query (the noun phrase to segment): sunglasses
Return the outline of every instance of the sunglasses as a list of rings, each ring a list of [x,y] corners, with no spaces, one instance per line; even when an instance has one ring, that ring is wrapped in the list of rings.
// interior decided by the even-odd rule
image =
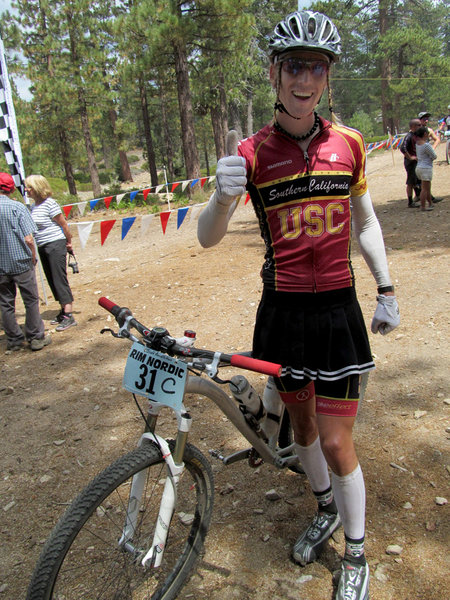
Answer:
[[[329,62],[320,60],[314,61],[308,61],[293,57],[285,59],[281,64],[282,70],[289,75],[296,76],[300,74],[303,74],[308,70],[314,78],[318,79],[325,75],[329,70]]]

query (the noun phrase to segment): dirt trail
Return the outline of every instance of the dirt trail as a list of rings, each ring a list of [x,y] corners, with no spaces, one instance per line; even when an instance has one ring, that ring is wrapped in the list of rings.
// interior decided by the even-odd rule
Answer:
[[[37,353],[26,351],[5,355],[5,335],[0,332],[0,422],[1,432],[0,527],[0,598],[23,599],[28,581],[43,542],[68,501],[100,470],[136,443],[140,430],[136,409],[120,385],[128,344],[98,333],[110,320],[96,302],[100,294],[130,307],[139,319],[150,325],[163,324],[175,335],[188,328],[197,330],[198,345],[225,350],[250,348],[255,313],[261,290],[259,275],[263,248],[251,207],[240,207],[222,244],[210,250],[201,250],[195,237],[196,221],[188,218],[178,231],[175,220],[169,222],[165,236],[156,218],[143,238],[136,224],[122,242],[116,225],[103,247],[95,227],[84,252],[74,240],[81,273],[70,276],[75,296],[75,315],[79,325],[63,333],[54,333],[52,345]],[[365,401],[358,418],[355,436],[367,486],[367,553],[371,569],[371,600],[440,600],[448,595],[448,506],[438,506],[436,497],[449,497],[448,413],[449,303],[449,261],[450,167],[444,163],[444,147],[439,147],[432,192],[445,199],[429,214],[406,208],[402,156],[387,152],[369,157],[368,172],[371,194],[384,232],[390,265],[401,308],[402,326],[388,337],[369,335],[378,368],[371,377]],[[332,571],[338,566],[342,547],[342,534],[332,541],[319,561],[303,569],[289,562],[290,547],[314,509],[314,503],[304,478],[264,466],[252,471],[244,462],[227,467],[213,463],[216,480],[216,503],[204,560],[179,598],[201,600],[332,599]],[[192,440],[200,449],[219,448],[224,454],[240,447],[242,440],[215,408],[200,401],[192,410],[195,422]],[[368,325],[375,306],[375,284],[355,245],[353,251],[358,293]],[[52,298],[41,310],[48,327],[58,308]],[[265,499],[265,491],[275,488],[282,498],[274,503]],[[399,557],[386,554],[388,544],[399,544],[403,549]],[[255,375],[253,382],[261,391],[265,380]],[[23,321],[23,307],[18,300],[18,316]],[[104,218],[115,218],[110,209]],[[226,495],[228,483],[234,488]]]

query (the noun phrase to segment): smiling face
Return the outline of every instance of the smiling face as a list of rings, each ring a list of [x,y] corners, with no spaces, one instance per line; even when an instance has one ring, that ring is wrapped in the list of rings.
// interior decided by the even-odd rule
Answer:
[[[293,51],[288,53],[276,64],[271,65],[270,76],[272,85],[278,92],[278,97],[290,115],[296,118],[305,118],[311,116],[321,97],[327,85],[327,74],[329,66],[329,60],[326,55],[318,52],[304,51]],[[292,124],[292,118],[285,114],[281,114],[276,117],[284,127],[283,121]]]

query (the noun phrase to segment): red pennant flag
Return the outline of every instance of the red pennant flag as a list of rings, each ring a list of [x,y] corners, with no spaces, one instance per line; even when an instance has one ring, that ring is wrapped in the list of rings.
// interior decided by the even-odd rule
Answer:
[[[175,189],[180,183],[181,182],[176,182],[172,184],[171,192],[173,192]]]
[[[113,196],[108,197],[104,198],[104,202],[107,209],[108,209],[113,198]]]
[[[151,188],[149,188],[144,190],[143,191],[144,201],[146,200],[148,195],[151,190]]]
[[[106,220],[108,221],[103,221],[100,223],[101,237],[101,245],[103,245],[116,221],[117,220]]]
[[[246,205],[249,201],[250,200],[250,196],[247,192],[246,198],[244,204]]]
[[[63,206],[63,208],[66,218],[68,217],[71,210],[73,206],[74,205],[65,205],[67,206]]]
[[[205,177],[200,179],[201,186],[203,189],[203,187],[206,182],[208,178],[209,177]]]
[[[164,235],[166,230],[168,220],[170,216],[171,212],[171,211],[160,212],[160,218],[163,231]]]

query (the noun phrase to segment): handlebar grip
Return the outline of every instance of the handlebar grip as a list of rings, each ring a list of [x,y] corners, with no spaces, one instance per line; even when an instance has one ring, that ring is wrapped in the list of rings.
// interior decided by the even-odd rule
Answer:
[[[269,375],[276,377],[281,377],[281,365],[249,357],[235,354],[231,356],[230,365]]]
[[[98,301],[98,304],[116,317],[120,310],[120,307],[116,304],[107,298],[105,297],[100,297]]]

